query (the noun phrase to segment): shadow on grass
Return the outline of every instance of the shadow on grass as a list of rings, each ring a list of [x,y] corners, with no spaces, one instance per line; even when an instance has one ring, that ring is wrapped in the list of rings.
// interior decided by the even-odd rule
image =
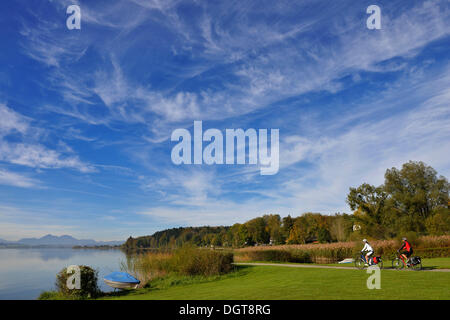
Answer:
[[[437,266],[425,266],[427,267],[422,267],[422,270],[430,270],[439,269],[439,267]]]
[[[235,271],[233,271],[233,273],[237,273],[237,272],[241,274],[241,275],[248,274],[249,270],[252,268],[254,268],[254,266],[248,265],[234,265]]]
[[[130,290],[124,289],[126,290],[119,289],[118,290],[111,292],[105,292],[98,298],[115,297],[125,296],[131,293],[135,293],[138,291],[134,290]]]
[[[428,271],[432,270],[439,269],[439,266],[424,266],[426,267],[422,267],[420,270],[416,270],[409,268],[404,268],[398,270],[400,271]],[[393,267],[391,266],[385,266],[384,265],[383,270],[397,270]]]

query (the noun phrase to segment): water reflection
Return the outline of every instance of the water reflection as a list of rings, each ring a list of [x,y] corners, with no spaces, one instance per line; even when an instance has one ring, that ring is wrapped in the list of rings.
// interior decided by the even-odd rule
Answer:
[[[125,254],[119,250],[69,249],[71,248],[7,249],[0,249],[0,299],[36,299],[42,291],[54,289],[56,273],[65,267],[72,265],[89,265],[99,271],[99,286],[104,291],[109,291],[112,289],[107,286],[101,280],[105,275],[111,272],[120,270],[121,266],[126,259]]]

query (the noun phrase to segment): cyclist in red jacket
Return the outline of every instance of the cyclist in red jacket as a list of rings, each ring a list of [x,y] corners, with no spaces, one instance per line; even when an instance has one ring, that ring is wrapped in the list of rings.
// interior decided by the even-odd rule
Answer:
[[[409,266],[409,259],[410,257],[413,253],[413,249],[411,245],[407,240],[407,238],[403,237],[405,238],[402,238],[403,243],[400,249],[398,250],[406,261]]]

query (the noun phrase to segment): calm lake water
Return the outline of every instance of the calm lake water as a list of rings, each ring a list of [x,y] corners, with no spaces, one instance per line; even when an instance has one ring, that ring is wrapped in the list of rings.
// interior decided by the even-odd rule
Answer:
[[[72,248],[18,249],[0,248],[0,300],[11,299],[36,299],[42,291],[51,290],[55,288],[55,284],[56,274],[62,269],[70,265],[87,265],[99,270],[99,285],[102,291],[112,291],[113,289],[105,285],[102,280],[104,276],[113,271],[120,271],[120,263],[126,261],[126,255],[121,250],[70,249]]]

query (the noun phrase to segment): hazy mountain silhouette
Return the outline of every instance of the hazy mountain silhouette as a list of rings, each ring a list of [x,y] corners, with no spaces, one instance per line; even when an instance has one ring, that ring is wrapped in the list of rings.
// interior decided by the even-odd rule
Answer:
[[[49,234],[39,238],[24,238],[13,242],[0,239],[0,243],[15,244],[31,246],[65,246],[69,247],[74,246],[89,246],[112,245],[120,245],[125,241],[96,241],[92,239],[77,239],[69,235],[56,236]]]

